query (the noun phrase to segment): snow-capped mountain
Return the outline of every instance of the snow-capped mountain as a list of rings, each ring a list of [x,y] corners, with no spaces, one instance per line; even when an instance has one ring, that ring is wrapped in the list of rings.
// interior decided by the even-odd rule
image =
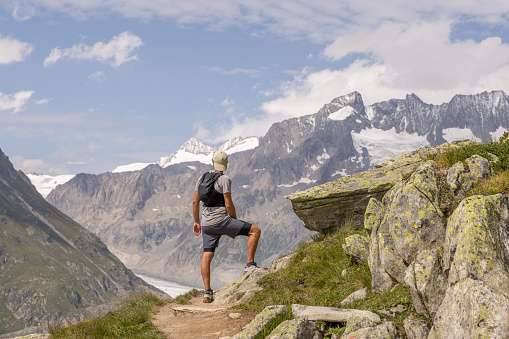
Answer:
[[[47,195],[56,187],[67,182],[72,179],[76,175],[59,175],[55,176],[47,175],[33,173],[31,174],[26,174],[39,193],[46,198]]]
[[[215,151],[220,150],[224,151],[229,155],[240,152],[256,148],[259,144],[259,137],[253,137],[243,138],[241,137],[236,137],[231,139],[216,147],[210,146],[207,145],[195,138],[192,138],[187,141],[175,152],[166,157],[161,157],[157,163],[160,166],[164,168],[176,164],[188,162],[200,162],[206,164],[211,164],[212,156]]]

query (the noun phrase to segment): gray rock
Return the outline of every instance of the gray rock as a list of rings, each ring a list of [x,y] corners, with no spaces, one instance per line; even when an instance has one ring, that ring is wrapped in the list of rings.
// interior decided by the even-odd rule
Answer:
[[[366,298],[368,294],[368,292],[367,288],[363,288],[363,289],[356,291],[351,294],[346,298],[342,301],[341,300],[341,305],[343,306],[352,302]]]
[[[393,339],[400,338],[399,332],[393,322],[385,322],[375,327],[371,327],[363,328],[352,333],[348,334],[348,339],[377,339],[381,338],[388,339]]]
[[[273,330],[266,338],[269,339],[320,339],[324,337],[317,328],[316,323],[308,321],[301,319],[293,319],[284,321]]]
[[[313,321],[320,320],[330,322],[347,322],[351,318],[357,316],[368,319],[375,322],[379,322],[381,320],[379,316],[373,312],[353,309],[342,309],[330,307],[314,306],[308,306],[296,304],[292,304],[292,312],[295,318],[304,319]]]
[[[294,252],[290,254],[282,257],[273,262],[269,268],[269,273],[274,273],[278,271],[283,268],[287,267],[288,265],[295,256],[297,252]]]
[[[441,265],[441,261],[435,248],[431,250],[421,250],[411,265],[406,269],[405,282],[412,298],[414,307],[417,312],[430,316],[433,318],[445,295],[447,287],[447,278],[443,272]]]
[[[248,324],[244,330],[238,333],[231,338],[234,339],[253,339],[258,337],[262,331],[268,328],[273,321],[278,317],[282,317],[285,312],[287,312],[287,307],[283,305],[275,305],[273,306],[268,306],[261,312]]]
[[[420,320],[413,315],[411,315],[405,319],[403,323],[405,329],[406,335],[408,339],[426,339],[428,336],[429,330],[427,326],[425,321]]]
[[[365,211],[364,218],[364,228],[371,234],[373,229],[378,229],[383,217],[383,211],[384,207],[382,203],[375,198],[371,198],[369,201]]]
[[[404,282],[406,269],[413,261],[421,249],[437,247],[443,242],[445,231],[443,215],[439,207],[439,189],[433,161],[427,161],[414,172],[409,179],[394,186],[384,197],[382,202],[385,206],[383,219],[378,229],[372,229],[370,248],[370,258],[369,263],[372,275],[372,291],[388,291],[392,286],[386,276],[388,274],[399,282]]]
[[[363,328],[375,326],[378,323],[369,319],[358,316],[356,316],[349,319],[346,325],[346,328],[341,338],[341,339],[345,339],[349,338],[349,334]]]
[[[364,263],[368,262],[369,252],[369,238],[356,234],[348,237],[345,240],[345,244],[342,245],[343,250],[346,255],[352,256],[354,261],[358,263]]]
[[[292,194],[288,196],[292,203],[293,210],[304,223],[305,227],[313,231],[325,232],[331,229],[341,227],[345,220],[350,219],[355,226],[363,227],[365,218],[364,214],[371,198],[375,198],[381,200],[387,191],[414,171],[416,167],[425,162],[429,154],[436,154],[452,147],[457,147],[461,144],[444,144],[436,147],[422,148],[415,151],[402,154],[376,166],[379,168],[348,176]]]
[[[495,291],[482,281],[466,278],[449,288],[443,302],[438,311],[435,317],[433,326],[428,336],[428,339],[446,339],[469,338],[490,338],[497,339],[508,338],[509,330],[509,299],[502,294]]]
[[[467,193],[479,179],[488,178],[491,174],[491,168],[490,161],[478,155],[473,155],[465,161],[466,167],[463,163],[459,162],[453,165],[448,171],[446,180],[450,190],[454,197],[458,199],[461,199],[465,197]]]
[[[467,278],[475,279],[483,282],[506,298],[509,298],[509,197],[499,194],[490,196],[474,196],[464,199],[450,217],[448,222],[444,253],[444,268],[448,274],[449,287]]]
[[[263,269],[252,269],[237,280],[236,280],[214,292],[214,303],[219,305],[230,304],[238,304],[248,302],[254,295],[258,291],[262,289],[257,283],[261,278],[269,273],[269,270]]]

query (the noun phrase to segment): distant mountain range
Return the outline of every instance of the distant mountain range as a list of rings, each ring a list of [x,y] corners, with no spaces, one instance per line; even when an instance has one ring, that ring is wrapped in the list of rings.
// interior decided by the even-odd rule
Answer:
[[[230,154],[230,167],[226,173],[232,178],[234,199],[239,217],[261,226],[263,232],[257,259],[266,263],[291,250],[310,235],[293,212],[285,196],[293,192],[371,168],[374,164],[404,152],[427,146],[463,139],[488,140],[499,137],[509,126],[509,99],[503,91],[470,95],[457,95],[450,102],[439,105],[426,104],[415,95],[407,95],[405,99],[396,99],[365,106],[360,94],[356,92],[336,98],[315,113],[273,124],[263,138],[236,138],[220,146]],[[114,172],[97,175],[79,174],[64,184],[57,187],[47,196],[47,200],[99,236],[118,257],[129,267],[140,272],[189,284],[200,285],[199,263],[201,256],[201,240],[192,234],[191,204],[195,182],[202,172],[211,169],[211,154],[216,149],[195,139],[190,139],[176,152],[144,167],[138,164],[119,167]],[[213,267],[216,287],[237,278],[245,258],[245,242],[222,239]]]
[[[0,151],[0,336],[27,328],[59,325],[103,314],[111,307],[144,284],[114,256],[100,239],[50,204],[41,196],[23,173],[14,169],[7,156]]]

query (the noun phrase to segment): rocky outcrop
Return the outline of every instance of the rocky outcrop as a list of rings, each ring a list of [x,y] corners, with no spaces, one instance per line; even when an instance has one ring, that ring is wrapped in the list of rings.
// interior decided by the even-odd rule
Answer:
[[[385,290],[391,286],[387,284],[377,285],[379,281],[388,282],[386,274],[400,282],[404,282],[406,269],[413,261],[421,249],[438,246],[442,243],[445,231],[443,215],[439,207],[439,189],[437,183],[437,177],[432,160],[424,163],[412,174],[408,180],[400,182],[385,195],[382,202],[384,206],[383,215],[379,226],[372,227],[370,250],[370,258],[369,263],[373,274],[373,290]],[[377,273],[383,276],[377,277]]]
[[[408,339],[426,339],[428,336],[429,330],[427,326],[425,321],[419,319],[413,315],[411,315],[405,319],[403,323],[406,335]]]
[[[509,197],[501,195],[492,196],[474,196],[464,199],[451,216],[448,223],[444,254],[444,268],[448,275],[448,287],[444,299],[437,312],[429,338],[470,338],[479,337],[502,338],[509,332]]]
[[[357,316],[350,318],[347,322],[345,328],[345,330],[341,338],[349,338],[349,334],[357,331],[364,328],[376,326],[377,322],[374,321],[364,317],[358,316]]]
[[[426,250],[428,249],[419,252],[411,265],[407,268],[405,276],[405,282],[412,298],[414,307],[417,312],[424,314],[433,318],[442,302],[447,288],[447,277],[443,271],[440,257],[437,249]]]
[[[367,288],[364,288],[352,293],[346,298],[342,301],[341,300],[341,305],[343,306],[355,301],[364,299],[368,296],[368,292]]]
[[[313,231],[326,232],[332,229],[341,227],[346,220],[351,220],[353,224],[361,227],[364,223],[364,215],[370,199],[374,198],[381,200],[390,189],[407,177],[432,154],[436,154],[452,147],[458,147],[466,142],[446,144],[435,147],[424,148],[398,156],[385,162],[375,165],[375,169],[352,175],[343,177],[337,180],[289,195],[294,211],[303,222],[305,227]]]
[[[474,155],[465,160],[465,165],[461,162],[455,163],[448,171],[447,178],[447,183],[453,196],[457,199],[461,199],[465,197],[467,192],[471,189],[478,180],[491,176],[491,166],[490,161],[478,155]]]

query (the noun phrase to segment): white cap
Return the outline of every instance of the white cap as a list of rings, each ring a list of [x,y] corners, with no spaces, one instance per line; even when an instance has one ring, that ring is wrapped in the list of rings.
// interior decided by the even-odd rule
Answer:
[[[216,151],[213,155],[212,162],[213,160],[214,165],[214,169],[220,171],[225,171],[227,168],[228,161],[228,157],[226,153],[222,151]]]

